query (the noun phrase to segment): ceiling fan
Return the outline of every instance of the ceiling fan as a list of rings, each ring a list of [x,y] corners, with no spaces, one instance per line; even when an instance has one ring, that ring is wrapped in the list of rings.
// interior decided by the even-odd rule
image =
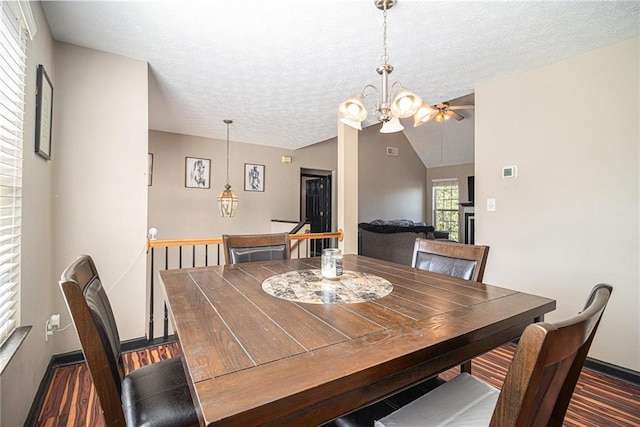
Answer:
[[[452,105],[448,102],[437,103],[434,107],[423,104],[422,106],[424,113],[418,117],[415,118],[414,126],[418,126],[428,122],[435,121],[440,123],[451,118],[460,121],[465,118],[454,110],[473,109],[475,105]]]

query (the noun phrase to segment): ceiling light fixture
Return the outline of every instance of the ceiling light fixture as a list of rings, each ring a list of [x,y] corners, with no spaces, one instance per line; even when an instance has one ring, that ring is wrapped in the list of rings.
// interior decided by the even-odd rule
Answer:
[[[229,128],[233,121],[226,119],[222,121],[227,125],[226,154],[226,184],[223,190],[217,198],[220,215],[224,218],[233,217],[237,210],[238,199],[231,187],[229,183]]]
[[[421,98],[396,81],[389,87],[388,76],[395,68],[388,63],[387,42],[387,10],[396,4],[397,0],[374,0],[374,4],[378,9],[383,10],[383,48],[382,63],[376,70],[381,76],[382,80],[380,89],[374,85],[367,84],[360,93],[341,103],[339,107],[339,120],[344,123],[361,131],[361,122],[365,120],[368,114],[364,104],[365,97],[373,94],[376,98],[375,109],[378,113],[378,121],[384,124],[379,132],[386,133],[398,132],[404,129],[399,119],[409,117],[417,113],[421,107],[432,108],[426,104],[422,104]],[[391,97],[393,89],[395,93]]]

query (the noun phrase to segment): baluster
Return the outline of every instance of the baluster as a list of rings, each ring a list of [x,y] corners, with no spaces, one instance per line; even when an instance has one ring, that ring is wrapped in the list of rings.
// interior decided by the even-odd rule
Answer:
[[[165,341],[169,340],[168,339],[168,311],[166,303],[163,299],[164,303],[164,311],[163,336]],[[168,247],[165,247],[165,270],[169,269],[168,268]]]
[[[151,259],[150,266],[151,270],[150,279],[150,297],[149,328],[148,339],[150,343],[153,340],[154,334],[153,327],[154,329],[154,321],[153,317],[154,313],[154,248],[151,248]]]

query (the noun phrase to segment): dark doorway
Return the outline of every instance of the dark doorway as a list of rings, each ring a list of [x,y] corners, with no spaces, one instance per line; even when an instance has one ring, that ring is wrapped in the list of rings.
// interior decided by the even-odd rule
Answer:
[[[305,219],[310,225],[311,232],[330,232],[332,224],[332,216],[331,171],[309,171],[301,170],[301,219]],[[319,255],[324,247],[329,247],[330,243],[330,239],[324,239],[321,241],[312,240],[310,247],[311,255]]]

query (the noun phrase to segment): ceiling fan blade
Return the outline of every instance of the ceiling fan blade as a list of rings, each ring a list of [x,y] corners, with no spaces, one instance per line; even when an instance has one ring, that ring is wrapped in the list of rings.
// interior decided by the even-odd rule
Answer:
[[[458,121],[460,121],[464,119],[464,117],[454,111],[447,111],[446,114],[448,117],[453,118]]]
[[[449,110],[453,110],[470,109],[474,109],[475,106],[473,105],[452,105],[448,107]]]

